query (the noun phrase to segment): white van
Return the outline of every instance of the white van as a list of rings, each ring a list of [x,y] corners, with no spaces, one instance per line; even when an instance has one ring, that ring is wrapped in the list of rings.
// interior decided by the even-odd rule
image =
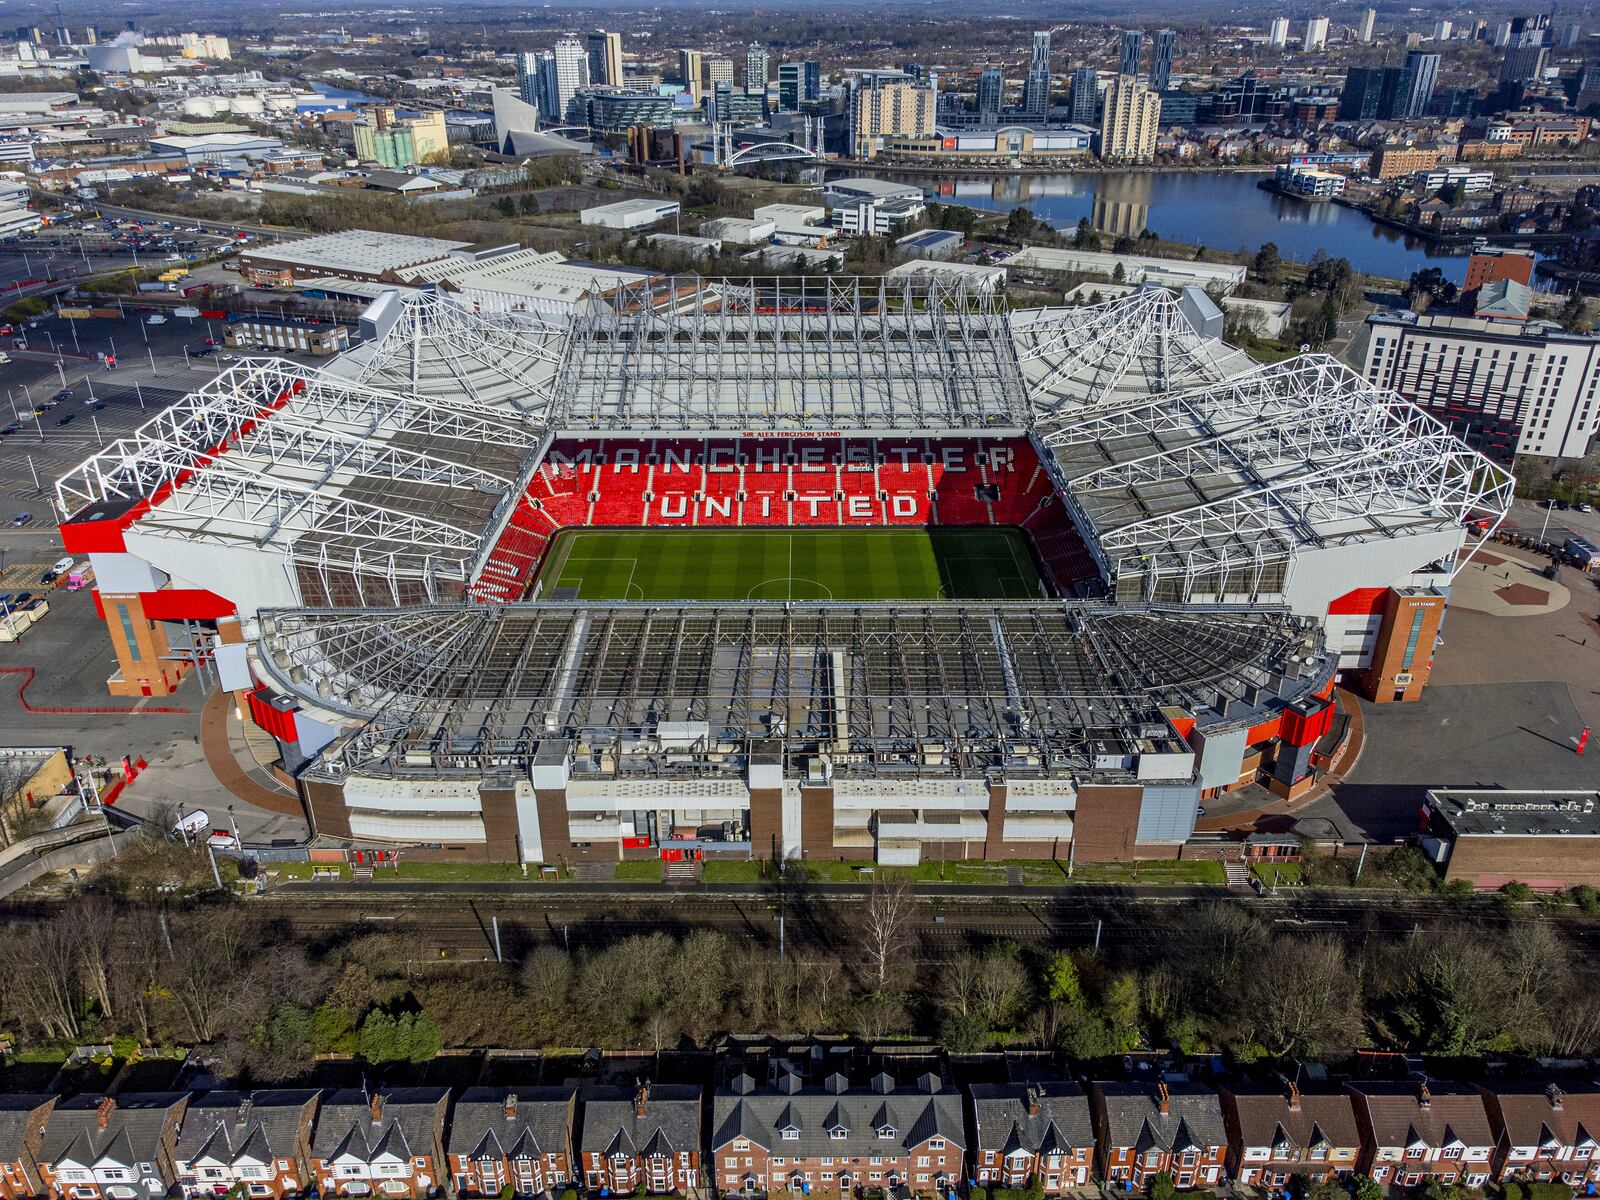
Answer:
[[[204,810],[195,810],[182,815],[172,828],[172,834],[175,838],[196,837],[205,832],[210,827],[210,817]]]

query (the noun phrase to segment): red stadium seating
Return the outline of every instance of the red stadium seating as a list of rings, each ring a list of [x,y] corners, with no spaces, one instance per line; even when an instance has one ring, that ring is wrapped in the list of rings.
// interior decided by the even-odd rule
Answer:
[[[631,527],[954,526],[1019,526],[1028,532],[1058,593],[1068,594],[1096,575],[1095,565],[1054,490],[1050,477],[1028,438],[807,437],[562,439],[552,444],[492,549],[472,592],[481,602],[506,602],[524,595],[553,532],[569,526]]]

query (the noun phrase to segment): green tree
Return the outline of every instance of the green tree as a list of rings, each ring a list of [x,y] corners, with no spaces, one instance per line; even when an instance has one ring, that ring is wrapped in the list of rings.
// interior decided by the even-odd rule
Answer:
[[[1012,209],[1008,215],[1005,231],[1007,238],[1013,241],[1024,241],[1033,233],[1036,222],[1033,212],[1024,207],[1019,206]]]
[[[1149,1186],[1149,1194],[1150,1200],[1177,1200],[1178,1192],[1173,1176],[1167,1172],[1162,1172],[1154,1177]]]
[[[982,1050],[988,1042],[989,1032],[985,1022],[975,1014],[951,1013],[942,1020],[939,1027],[938,1040],[947,1053],[962,1055],[976,1053]]]
[[[1077,1009],[1083,1006],[1083,991],[1077,967],[1069,953],[1065,951],[1058,951],[1051,955],[1046,965],[1043,978],[1044,990],[1047,999]]]
[[[1386,1189],[1369,1175],[1361,1174],[1355,1176],[1353,1180],[1352,1200],[1385,1200],[1386,1194]]]
[[[1075,229],[1072,241],[1076,248],[1092,251],[1097,251],[1101,249],[1101,239],[1099,234],[1087,217],[1080,219]]]
[[[1276,281],[1281,269],[1281,261],[1278,247],[1272,242],[1267,242],[1260,247],[1253,259],[1251,268],[1253,272],[1262,282],[1271,283]]]
[[[347,1010],[325,1003],[317,1006],[311,1013],[310,1038],[311,1047],[315,1053],[348,1053],[355,1049],[354,1033],[355,1024]]]

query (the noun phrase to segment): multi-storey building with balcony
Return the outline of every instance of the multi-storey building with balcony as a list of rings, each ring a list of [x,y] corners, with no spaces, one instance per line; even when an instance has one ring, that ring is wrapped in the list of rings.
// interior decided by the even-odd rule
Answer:
[[[164,1195],[177,1180],[173,1156],[178,1130],[191,1095],[184,1093],[125,1093],[116,1097],[82,1094],[57,1104],[47,1118],[38,1153],[40,1181],[45,1191],[59,1200],[150,1200]]]
[[[324,1097],[312,1145],[312,1157],[318,1191],[325,1197],[363,1197],[376,1195],[397,1200],[421,1200],[443,1186],[448,1173],[442,1145],[449,1093],[445,1088],[399,1088],[381,1091],[345,1089]]]
[[[1380,1184],[1411,1187],[1431,1181],[1446,1185],[1481,1186],[1490,1176],[1495,1143],[1484,1095],[1475,1088],[1455,1084],[1406,1081],[1356,1083],[1349,1086],[1363,1143],[1358,1169]]]
[[[1179,1189],[1211,1187],[1221,1179],[1227,1152],[1227,1135],[1219,1098],[1213,1090],[1180,1080],[1149,1083],[1106,1082],[1093,1084],[1091,1096],[1102,1177],[1117,1189],[1129,1184],[1135,1191],[1145,1188],[1157,1175],[1170,1174]]]
[[[22,1200],[42,1193],[38,1164],[38,1155],[46,1121],[56,1102],[56,1097],[31,1094],[0,1094],[0,1200]]]
[[[1095,1156],[1095,1138],[1089,1098],[1076,1082],[1063,1080],[1026,1084],[975,1084],[968,1087],[971,1136],[969,1177],[986,1186],[1019,1189],[1035,1178],[1047,1195],[1089,1184]]]
[[[267,1090],[246,1094],[230,1091],[211,1091],[192,1100],[184,1116],[174,1154],[178,1183],[187,1198],[222,1196],[237,1188],[243,1196],[279,1200],[308,1190],[314,1177],[310,1166],[312,1132],[320,1093],[314,1090]]]
[[[556,1192],[573,1180],[572,1139],[576,1108],[576,1089],[571,1087],[498,1088],[477,1086],[463,1092],[454,1105],[447,1150],[455,1195],[499,1197],[509,1188],[512,1196],[527,1197]]]
[[[1492,1165],[1494,1177],[1501,1180],[1525,1176],[1544,1183],[1557,1180],[1581,1191],[1600,1180],[1600,1091],[1592,1083],[1570,1091],[1553,1082],[1519,1084],[1511,1083],[1482,1087],[1495,1143]]]
[[[780,1192],[851,1195],[855,1189],[946,1193],[961,1180],[965,1139],[960,1095],[930,1073],[904,1089],[887,1072],[877,1075],[865,1086],[855,1086],[842,1074],[832,1074],[819,1086],[806,1084],[798,1074],[784,1073],[770,1086],[742,1073],[714,1097],[710,1150],[716,1184],[721,1191],[750,1195]]]
[[[1223,1088],[1221,1098],[1229,1145],[1227,1163],[1229,1176],[1243,1184],[1274,1190],[1282,1188],[1292,1176],[1312,1181],[1327,1181],[1353,1172],[1360,1157],[1361,1139],[1351,1097],[1346,1092],[1304,1093],[1293,1083],[1281,1087]]]
[[[585,1094],[580,1151],[583,1184],[590,1192],[605,1189],[615,1194],[632,1194],[642,1187],[651,1195],[681,1193],[699,1187],[702,1088],[691,1085],[643,1084],[630,1093],[614,1089]]]

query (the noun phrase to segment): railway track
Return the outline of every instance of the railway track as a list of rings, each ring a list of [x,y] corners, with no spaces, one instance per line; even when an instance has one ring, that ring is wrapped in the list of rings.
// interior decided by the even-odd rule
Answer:
[[[379,932],[415,939],[427,958],[492,959],[496,921],[505,958],[515,961],[543,945],[578,951],[602,947],[631,936],[713,929],[774,950],[782,940],[793,953],[840,951],[860,942],[860,905],[828,899],[782,906],[771,897],[676,896],[669,902],[640,903],[638,898],[502,895],[408,898],[327,894],[313,899],[281,894],[261,907],[288,932],[306,941],[332,944]],[[932,964],[1000,940],[1040,949],[1078,949],[1099,945],[1125,958],[1155,959],[1179,946],[1192,926],[1197,905],[1143,899],[1073,898],[1020,896],[1005,902],[939,899],[920,905],[911,925],[919,961]],[[1529,918],[1493,904],[1455,906],[1423,897],[1318,895],[1288,899],[1241,897],[1232,899],[1270,922],[1276,931],[1294,936],[1337,936],[1355,948],[1369,939],[1403,940],[1439,925],[1464,920],[1493,927]],[[1576,917],[1545,916],[1557,922],[1589,953],[1600,954],[1600,923]]]

